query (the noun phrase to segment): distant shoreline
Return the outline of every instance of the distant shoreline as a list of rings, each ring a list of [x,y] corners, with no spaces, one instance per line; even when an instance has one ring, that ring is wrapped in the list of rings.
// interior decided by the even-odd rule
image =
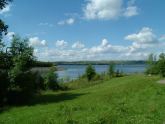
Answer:
[[[68,62],[63,61],[57,62],[53,62],[57,65],[90,65],[88,64],[96,65],[109,65],[110,63],[117,64],[125,65],[130,64],[128,65],[142,64],[146,64],[146,61],[142,60],[133,61],[131,60],[129,61],[82,61]]]

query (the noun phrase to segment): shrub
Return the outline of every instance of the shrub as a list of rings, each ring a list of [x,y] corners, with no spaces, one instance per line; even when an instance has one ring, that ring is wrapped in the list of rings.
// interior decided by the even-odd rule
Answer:
[[[40,90],[45,90],[44,79],[39,72],[34,72],[35,80],[35,88],[38,92]]]
[[[110,78],[114,77],[115,75],[115,67],[113,63],[112,62],[109,66],[108,70],[108,74]]]
[[[159,71],[156,60],[156,56],[154,54],[150,54],[147,61],[148,66],[146,72],[148,74],[158,74],[159,72]]]
[[[56,69],[55,67],[52,67],[46,75],[45,74],[44,81],[46,89],[55,90],[59,89],[60,88],[58,84],[58,76],[56,72],[55,73]]]
[[[94,81],[101,80],[104,78],[99,74],[95,74],[95,76],[93,78]]]
[[[165,77],[165,54],[163,53],[161,53],[159,57],[158,64],[159,72],[162,77]]]
[[[42,86],[41,86],[42,84],[43,86],[41,77],[38,76],[38,74],[30,72],[30,70],[35,60],[33,54],[33,48],[29,46],[28,41],[28,39],[21,39],[20,37],[16,36],[14,36],[12,40],[10,49],[6,50],[8,52],[4,54],[3,55],[5,59],[2,63],[2,65],[4,65],[6,70],[7,70],[5,75],[2,74],[3,76],[0,80],[2,80],[0,92],[2,92],[4,96],[5,95],[2,101],[4,101],[5,98],[7,98],[9,103],[20,103],[28,101],[28,99],[32,97]],[[5,85],[4,86],[3,81],[5,84]],[[10,84],[8,85],[6,85],[6,84]],[[7,91],[5,90],[8,89]]]
[[[88,80],[89,81],[90,81],[94,78],[96,74],[95,69],[92,65],[88,65],[86,69],[86,73],[85,74]]]
[[[156,57],[152,57],[155,55],[152,54],[150,55],[148,61],[148,65],[146,73],[149,74],[159,74],[163,77],[165,77],[165,54],[163,53],[162,52],[159,56],[158,62],[157,60],[156,62]]]
[[[0,106],[4,104],[7,100],[7,96],[9,85],[10,85],[7,72],[5,71],[0,71]]]
[[[12,87],[10,91],[9,90],[8,99],[9,104],[20,104],[28,102],[34,95],[39,89],[39,88],[35,86],[38,84],[40,84],[40,82],[38,82],[36,75],[37,74],[29,71],[27,72],[21,72],[15,76],[14,81],[13,83],[12,81]]]

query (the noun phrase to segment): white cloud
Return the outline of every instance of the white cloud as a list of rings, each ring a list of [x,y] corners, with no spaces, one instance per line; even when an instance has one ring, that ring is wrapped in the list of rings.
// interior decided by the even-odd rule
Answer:
[[[151,52],[156,51],[154,52],[158,51],[164,47],[165,47],[165,43],[160,40],[163,39],[163,35],[161,38],[157,38],[157,37],[154,33],[152,29],[148,27],[144,27],[137,33],[131,34],[125,37],[125,41],[126,40],[132,41],[132,45],[128,47],[130,48],[129,49],[128,53],[135,53],[140,51],[145,52],[149,52],[149,51]]]
[[[107,39],[103,39],[100,44],[101,45],[90,47],[91,48],[87,48],[80,42],[76,42],[74,46],[74,43],[71,48],[64,49],[64,47],[69,44],[63,40],[58,40],[56,43],[57,48],[55,49],[51,48],[43,50],[39,52],[38,51],[38,56],[44,58],[45,61],[45,59],[52,60],[66,60],[68,61],[73,60],[71,61],[78,60],[98,60],[104,58],[109,59],[106,55],[112,55],[117,53],[118,55],[121,52],[125,52],[126,48],[122,46],[117,46],[111,45]],[[79,49],[74,49],[77,48]],[[62,47],[63,49],[61,49]]]
[[[55,25],[45,22],[44,23],[42,22],[37,25],[41,26],[45,26],[52,27]]]
[[[12,39],[15,34],[14,32],[8,32],[6,36],[5,36],[8,40],[12,40]]]
[[[132,4],[130,4],[125,8],[123,4],[124,0],[88,0],[87,5],[83,9],[85,18],[88,19],[104,19],[108,20],[115,19],[121,16],[128,16],[126,17],[134,16],[138,14],[137,9],[137,7],[132,5],[135,3],[133,2],[128,2]]]
[[[133,16],[138,15],[138,8],[135,6],[131,6],[127,7],[124,13],[125,18],[126,17],[130,17]]]
[[[85,47],[84,43],[83,45],[80,41],[76,42],[72,45],[72,48],[81,49]]]
[[[89,53],[94,54],[101,54],[116,53],[124,52],[129,48],[122,46],[111,45],[107,39],[103,39],[101,42],[101,44],[97,46],[94,46],[89,49]]]
[[[68,19],[61,21],[58,22],[58,25],[71,25],[75,23],[75,19],[73,18],[68,18]]]
[[[57,46],[55,47],[65,48],[68,44],[66,41],[62,40],[57,40],[55,44]]]
[[[150,53],[160,53],[165,47],[165,37],[163,34],[160,38],[156,36],[156,35],[152,29],[148,27],[143,27],[139,32],[128,35],[123,39],[128,40],[133,42],[131,43],[133,44],[124,46],[125,45],[114,45],[109,42],[106,38],[103,38],[98,45],[87,47],[83,44],[80,41],[76,42],[69,47],[69,43],[63,40],[58,40],[56,43],[56,48],[43,47],[41,50],[41,48],[35,51],[35,52],[39,58],[40,59],[50,61],[69,61],[88,60],[137,60],[146,59]],[[65,47],[68,46],[67,48]]]
[[[0,14],[4,14],[10,11],[11,5],[7,5],[6,7],[1,10],[0,9]]]
[[[70,18],[66,20],[66,23],[70,25],[74,23],[76,21],[72,18]]]
[[[48,45],[47,44],[46,40],[41,40],[37,37],[31,37],[33,38],[29,38],[29,45],[36,47],[40,47]]]
[[[138,33],[131,34],[125,37],[126,40],[128,40],[141,43],[155,43],[153,42],[157,41],[156,36],[153,32],[153,30],[152,29],[147,27],[143,27]]]

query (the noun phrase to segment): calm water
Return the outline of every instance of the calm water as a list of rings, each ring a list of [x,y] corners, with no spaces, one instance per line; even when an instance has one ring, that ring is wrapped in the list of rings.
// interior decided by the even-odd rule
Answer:
[[[58,71],[58,74],[59,78],[75,79],[84,74],[85,72],[86,66],[88,65],[59,65],[59,67],[65,69],[61,71]],[[117,65],[115,66],[115,70],[117,70],[121,71],[125,73],[143,73],[145,71],[146,65],[142,65],[142,64],[140,65]],[[97,73],[102,73],[107,72],[107,70],[109,66],[110,65],[94,65],[95,68]]]

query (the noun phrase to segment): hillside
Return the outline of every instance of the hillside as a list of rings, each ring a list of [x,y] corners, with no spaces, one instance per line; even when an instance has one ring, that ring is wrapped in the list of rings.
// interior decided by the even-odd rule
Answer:
[[[41,124],[47,124],[45,123],[54,124],[115,124],[162,124],[165,120],[165,85],[157,84],[156,81],[159,80],[159,77],[149,77],[141,75],[133,75],[119,78],[115,78],[97,85],[70,91],[60,92],[55,93],[51,92],[44,93],[42,96],[39,96],[30,104],[19,107],[14,107],[6,108],[6,110],[0,112],[0,123],[5,124]]]

